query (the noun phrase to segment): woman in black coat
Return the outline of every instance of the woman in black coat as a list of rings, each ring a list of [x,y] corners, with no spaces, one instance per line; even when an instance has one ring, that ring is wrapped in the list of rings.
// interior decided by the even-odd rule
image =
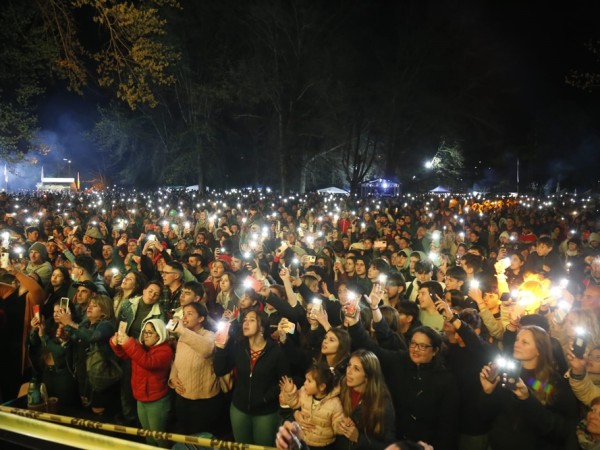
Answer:
[[[216,376],[224,376],[236,368],[236,381],[233,389],[230,416],[235,441],[240,443],[273,446],[279,422],[279,381],[284,376],[289,376],[289,365],[285,355],[269,335],[269,322],[266,313],[250,310],[243,317],[241,330],[243,335],[243,340],[227,345],[227,339],[222,343],[217,340],[214,361],[214,368]]]
[[[484,392],[480,396],[480,415],[492,418],[493,422],[489,437],[489,446],[495,450],[544,449],[544,450],[577,448],[575,438],[575,430],[578,420],[578,405],[567,381],[554,370],[550,338],[546,332],[538,326],[530,325],[521,328],[517,336],[513,353],[514,360],[522,367],[514,377],[514,384],[506,384],[498,374],[494,365],[485,365],[479,377]],[[502,373],[505,369],[501,368],[497,370]]]
[[[457,384],[454,375],[441,364],[440,353],[442,342],[440,335],[431,328],[423,326],[415,329],[407,350],[401,349],[392,350],[382,348],[370,338],[363,327],[356,318],[349,317],[349,332],[354,346],[372,351],[379,359],[394,405],[396,417],[396,430],[398,438],[427,442],[437,450],[455,449],[457,445],[458,413],[459,405]],[[376,332],[384,336],[391,333],[377,306],[379,301],[375,292],[369,298],[373,315],[373,324]]]

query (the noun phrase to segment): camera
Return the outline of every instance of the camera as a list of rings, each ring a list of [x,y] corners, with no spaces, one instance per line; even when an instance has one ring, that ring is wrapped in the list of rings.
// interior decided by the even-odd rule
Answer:
[[[510,390],[514,390],[516,388],[516,384],[519,378],[520,370],[521,367],[519,361],[509,358],[501,357],[496,358],[492,367],[496,366],[497,376],[500,375],[500,382],[502,387]]]

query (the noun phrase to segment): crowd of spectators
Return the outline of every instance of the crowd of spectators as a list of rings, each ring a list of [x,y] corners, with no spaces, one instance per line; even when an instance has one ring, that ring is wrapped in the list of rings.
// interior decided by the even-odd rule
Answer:
[[[43,193],[0,194],[2,254],[0,274],[0,329],[4,362],[0,377],[0,401],[16,399],[22,384],[34,380],[44,383],[49,395],[58,398],[60,410],[147,429],[192,434],[205,433],[242,443],[293,448],[295,444],[326,449],[430,448],[443,449],[600,449],[600,227],[597,198],[569,195],[540,199],[531,197],[417,196],[366,198],[314,194],[281,196],[265,191],[245,190],[205,193],[165,190],[142,192],[113,188],[103,192],[69,194]],[[117,361],[122,372],[120,380],[100,389],[88,375],[86,361],[92,348]],[[148,436],[150,444],[167,447],[169,442]]]

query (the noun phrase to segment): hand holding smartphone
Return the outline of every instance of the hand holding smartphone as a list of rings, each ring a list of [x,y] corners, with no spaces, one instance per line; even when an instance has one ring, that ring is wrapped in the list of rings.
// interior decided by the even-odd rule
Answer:
[[[174,333],[177,328],[179,323],[177,320],[171,319],[170,319],[166,325],[166,330],[170,333]]]
[[[581,329],[576,329],[576,334],[573,343],[572,347],[572,351],[574,356],[579,359],[583,359],[586,349],[588,341],[588,337],[586,332]]]
[[[59,301],[59,305],[60,309],[66,312],[70,311],[69,310],[69,298],[67,297],[61,297]]]
[[[228,338],[231,322],[225,321],[220,321],[217,325],[217,330],[215,334],[215,345],[223,347],[227,344]]]

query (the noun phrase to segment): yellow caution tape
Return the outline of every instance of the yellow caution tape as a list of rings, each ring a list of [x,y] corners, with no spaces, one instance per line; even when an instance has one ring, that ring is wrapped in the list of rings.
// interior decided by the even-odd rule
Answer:
[[[92,450],[99,449],[113,450],[118,443],[118,449],[147,449],[155,447],[76,429],[55,425],[56,423],[66,425],[130,435],[141,437],[151,437],[158,440],[170,440],[170,441],[228,450],[277,450],[273,447],[269,447],[225,441],[217,438],[205,438],[129,427],[85,419],[4,406],[0,406],[0,423],[3,429],[35,438]],[[54,423],[42,423],[38,421],[52,422]]]

